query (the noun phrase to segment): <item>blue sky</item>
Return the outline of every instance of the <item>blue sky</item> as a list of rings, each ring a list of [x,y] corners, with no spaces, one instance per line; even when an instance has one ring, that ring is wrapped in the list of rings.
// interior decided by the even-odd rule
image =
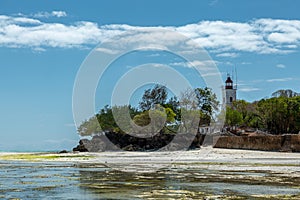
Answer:
[[[0,131],[1,136],[0,145],[0,151],[18,150],[22,151],[33,150],[46,150],[71,149],[79,139],[74,124],[72,110],[72,93],[76,75],[83,61],[97,44],[106,38],[126,30],[135,30],[142,27],[162,27],[175,31],[188,37],[199,43],[209,54],[216,64],[224,80],[227,73],[236,68],[238,73],[238,98],[253,101],[269,96],[278,89],[292,89],[300,93],[299,63],[300,59],[299,51],[300,43],[300,2],[296,0],[260,1],[215,0],[173,1],[143,0],[81,1],[42,1],[0,0],[0,85],[1,100]],[[148,62],[147,59],[131,59],[126,65]],[[97,91],[96,101],[102,99],[101,92]],[[168,63],[161,61],[162,57],[158,57],[156,61]],[[97,104],[98,109],[103,105]],[[117,64],[114,70],[118,71]]]

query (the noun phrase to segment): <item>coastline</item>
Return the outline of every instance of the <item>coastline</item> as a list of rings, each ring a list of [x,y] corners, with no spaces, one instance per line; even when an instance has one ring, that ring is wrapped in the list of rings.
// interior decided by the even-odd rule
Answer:
[[[288,172],[289,170],[295,172],[295,175],[300,176],[300,153],[276,152],[250,150],[226,149],[207,147],[200,148],[202,149],[185,151],[155,152],[131,152],[127,151],[119,152],[82,152],[60,153],[48,153],[42,152],[38,153],[26,152],[0,152],[0,161],[15,161],[38,162],[69,162],[81,164],[106,165],[109,167],[120,167],[125,165],[132,169],[142,168],[146,169],[152,166],[156,167],[162,165],[168,166],[169,165],[200,165],[204,167],[223,168],[227,166],[231,168],[248,170],[253,169],[279,171]]]

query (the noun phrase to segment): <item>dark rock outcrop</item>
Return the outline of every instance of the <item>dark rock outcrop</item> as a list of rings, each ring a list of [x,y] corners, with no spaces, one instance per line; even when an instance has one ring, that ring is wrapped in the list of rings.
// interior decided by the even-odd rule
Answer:
[[[60,154],[68,153],[68,151],[67,150],[63,150],[58,152]]]
[[[83,139],[79,141],[79,145],[77,147],[73,148],[73,151],[86,152],[88,152],[88,148],[87,150],[86,146],[88,142],[89,144],[89,140],[85,139]]]
[[[228,136],[207,135],[197,134],[191,143],[189,138],[184,135],[177,136],[175,141],[174,134],[166,134],[161,132],[154,136],[149,138],[139,138],[129,135],[120,133],[110,132],[105,135],[100,135],[94,136],[91,140],[85,139],[80,140],[78,146],[73,149],[73,151],[86,152],[118,151],[120,150],[131,151],[150,151],[163,150],[167,151],[186,150],[187,145],[191,149],[199,148],[203,145],[206,146],[211,144],[215,148],[243,149],[252,150],[275,151],[288,152],[300,152],[300,134],[296,135],[284,134],[286,135],[275,135],[255,134],[251,134],[239,136],[228,135]]]
[[[167,150],[169,151],[174,150],[183,150],[187,148],[187,147],[191,149],[200,148],[204,140],[205,135],[197,134],[193,139],[191,143],[190,136],[181,135],[176,137],[176,140],[173,140],[175,136],[174,134],[169,134],[161,132],[156,135],[152,137],[146,138],[140,138],[136,137],[126,134],[111,132],[109,132],[104,135],[100,135],[94,136],[91,140],[85,139],[80,140],[79,145],[72,150],[77,151],[84,152],[88,151],[90,152],[113,151],[121,150],[130,151],[146,151]]]

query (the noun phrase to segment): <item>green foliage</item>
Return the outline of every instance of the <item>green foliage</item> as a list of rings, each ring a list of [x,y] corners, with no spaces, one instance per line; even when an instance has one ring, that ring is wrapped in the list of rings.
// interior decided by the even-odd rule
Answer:
[[[230,126],[240,126],[243,121],[243,118],[242,113],[232,108],[228,107],[226,111],[226,121],[225,123]]]
[[[262,125],[269,131],[275,134],[292,133],[298,133],[300,129],[300,121],[299,123],[300,117],[300,99],[299,95],[294,97],[272,97],[274,98],[260,100],[257,104],[257,112],[260,117],[262,121]]]
[[[196,128],[202,125],[209,125],[214,117],[215,112],[218,108],[218,102],[215,94],[208,88],[198,88],[192,91],[186,91],[181,99],[180,104],[176,97],[173,97],[168,100],[168,95],[166,87],[155,84],[154,88],[145,90],[144,94],[140,103],[139,104],[140,111],[137,109],[130,106],[116,106],[112,107],[106,106],[102,109],[97,114],[81,124],[81,125],[78,129],[79,134],[83,136],[88,136],[105,132],[110,132],[125,133],[139,131],[153,131],[158,127],[163,128],[165,132],[176,132],[181,123],[184,129]],[[151,121],[151,130],[146,130]],[[130,122],[132,118],[134,123]],[[185,115],[184,119],[181,118]],[[145,126],[145,129],[141,128]]]
[[[216,94],[214,94],[210,88],[206,87],[204,88],[199,88],[195,89],[196,96],[198,101],[198,106],[203,113],[211,117],[212,117],[213,113],[218,110],[219,103],[217,100]]]
[[[169,123],[175,122],[176,113],[170,108],[165,108],[165,112],[167,116],[166,122]]]
[[[133,118],[134,123],[138,125],[139,126],[145,126],[149,124],[150,124],[151,118],[150,120],[149,111],[145,111],[137,115]]]
[[[149,110],[155,106],[156,104],[160,105],[164,105],[167,99],[168,94],[167,90],[165,86],[157,85],[155,85],[154,88],[145,90],[142,100],[139,104],[140,109],[143,111]]]
[[[300,130],[300,96],[295,95],[296,93],[289,91],[281,90],[276,91],[273,95],[278,96],[267,99],[263,99],[259,101],[251,103],[242,100],[234,101],[232,107],[226,109],[226,125],[231,126],[235,126],[235,125],[262,129],[271,133],[275,134],[294,133],[298,133]],[[281,93],[281,95],[278,94]]]
[[[175,114],[174,119],[175,117],[175,121],[180,121],[181,119],[180,103],[179,102],[177,98],[176,97],[176,96],[172,97],[171,97],[166,104],[162,105],[166,108],[166,112],[168,112],[167,108],[168,110],[168,108]],[[167,115],[169,116],[168,113]]]
[[[98,120],[96,116],[91,117],[89,120],[84,121],[79,127],[78,129],[78,133],[82,136],[88,136],[102,132],[101,126],[99,124]]]
[[[255,104],[247,102],[244,100],[236,100],[238,101],[234,101],[233,104],[232,109],[233,109],[240,113],[241,117],[241,119],[238,124],[241,126],[248,127],[258,128],[258,124],[259,124],[258,120],[259,118],[256,112],[255,108]],[[230,115],[232,114],[232,112],[228,117],[234,117]],[[235,113],[236,115],[238,114],[236,113]],[[229,107],[228,109],[230,109]],[[231,119],[230,121],[232,121]],[[230,110],[229,111],[230,113]]]
[[[110,131],[121,133],[136,132],[147,132],[152,133],[163,128],[164,132],[168,132],[172,133],[179,128],[183,131],[191,131],[196,129],[203,125],[209,125],[215,117],[226,116],[225,124],[228,126],[234,126],[258,128],[274,134],[293,133],[298,133],[300,130],[300,98],[299,94],[290,90],[279,90],[273,93],[273,98],[265,99],[251,103],[241,100],[234,101],[232,106],[218,116],[215,115],[219,105],[215,94],[208,88],[198,88],[194,90],[187,90],[182,93],[180,99],[180,104],[175,96],[167,100],[167,91],[164,86],[156,85],[154,88],[145,90],[142,100],[139,104],[141,111],[131,106],[116,106],[112,107],[106,106],[102,109],[96,115],[85,121],[81,125],[78,129],[79,134],[83,136],[88,136]],[[134,123],[130,123],[132,118]],[[141,129],[136,129],[137,126]],[[146,126],[150,124],[151,122],[151,126]]]
[[[197,105],[200,110],[200,121],[199,126],[202,125],[210,125],[211,121],[214,119],[214,115],[218,109],[219,103],[216,96],[212,91],[210,88],[206,87],[204,88],[199,88],[195,89],[195,92],[197,100]]]
[[[113,131],[117,126],[117,124],[115,122],[112,111],[112,108],[107,105],[102,109],[101,109],[99,113],[97,114],[96,115],[98,122],[100,125],[103,131]]]
[[[138,113],[139,113],[136,109],[131,107],[132,106],[115,106],[113,107],[112,108],[112,112],[114,119],[115,123],[113,129],[114,132],[125,133],[132,132],[132,127],[130,123],[131,120],[133,116],[134,116]],[[105,123],[105,121],[101,121],[101,123]]]
[[[129,119],[139,113],[136,109],[130,106],[116,106],[112,107],[112,108],[107,105],[102,109],[94,116],[87,120],[82,123],[78,129],[79,134],[82,136],[88,136],[101,133],[102,132],[107,132],[112,131],[120,133],[126,131],[124,132],[130,131],[131,127],[129,123]],[[129,110],[129,115],[127,115],[127,114]],[[116,119],[114,117],[115,115]]]
[[[152,133],[158,130],[164,129],[168,130],[168,127],[167,127],[169,123],[175,122],[175,118],[176,114],[174,113],[172,109],[168,108],[158,107],[158,108],[150,110],[145,111],[137,115],[133,118],[134,123],[139,126],[145,128],[143,128],[137,131],[142,132],[140,131]],[[151,124],[151,126],[150,127],[146,127],[146,126]]]

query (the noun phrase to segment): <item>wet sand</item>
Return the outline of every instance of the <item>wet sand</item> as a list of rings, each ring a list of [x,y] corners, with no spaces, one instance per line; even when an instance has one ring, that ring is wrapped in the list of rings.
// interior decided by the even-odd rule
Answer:
[[[166,152],[115,152],[51,154],[47,153],[0,153],[0,187],[0,198],[47,198],[64,199],[68,198],[77,199],[300,199],[300,153],[285,153],[241,150],[223,149],[214,149],[210,147],[205,147],[199,150]]]
[[[109,167],[118,168],[122,170],[134,170],[151,171],[160,168],[165,168],[174,165],[179,165],[196,164],[211,168],[219,168],[226,169],[228,165],[231,169],[239,169],[250,170],[254,169],[263,170],[268,170],[284,172],[288,173],[295,172],[293,175],[300,176],[300,153],[271,152],[247,150],[225,149],[207,147],[203,147],[198,150],[183,151],[157,152],[130,152],[126,151],[120,152],[101,152],[97,153],[87,152],[79,152],[59,154],[53,153],[0,153],[0,160],[12,160],[58,162],[68,162],[98,164],[102,164]],[[127,165],[126,169],[122,168]]]

